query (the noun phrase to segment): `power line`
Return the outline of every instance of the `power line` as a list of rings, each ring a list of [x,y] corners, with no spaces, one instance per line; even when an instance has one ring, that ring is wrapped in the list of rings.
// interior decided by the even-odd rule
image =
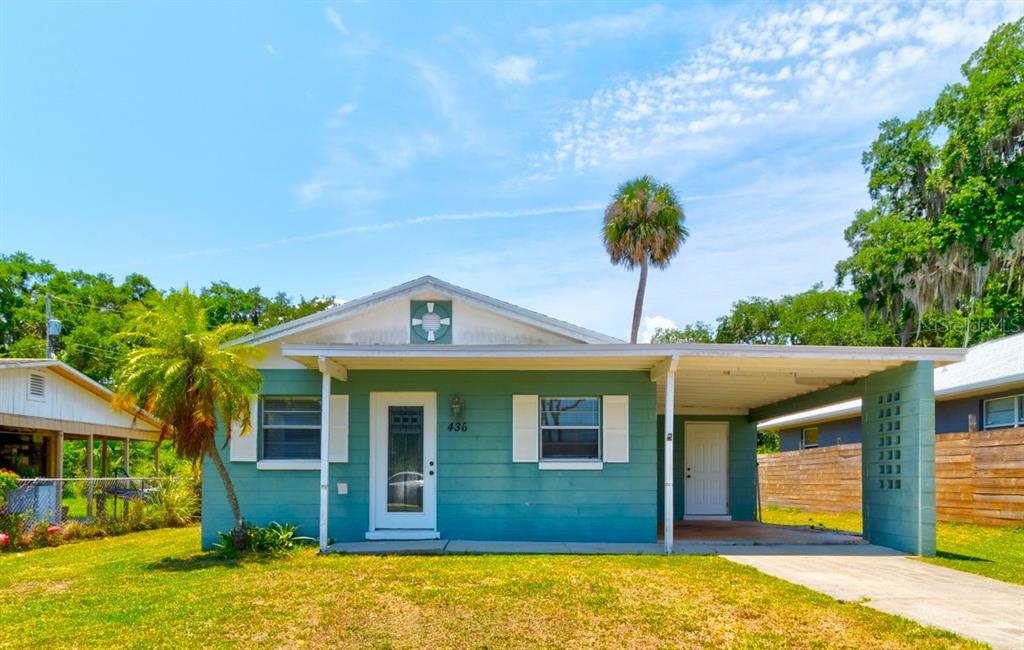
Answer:
[[[123,314],[125,313],[124,309],[116,307],[108,307],[92,304],[87,304],[67,299],[56,295],[50,296],[55,300],[68,304],[84,307],[94,310],[101,311],[111,311]]]

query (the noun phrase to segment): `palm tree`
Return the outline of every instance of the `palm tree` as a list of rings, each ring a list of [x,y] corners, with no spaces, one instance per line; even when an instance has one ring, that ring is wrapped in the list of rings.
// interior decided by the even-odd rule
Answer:
[[[251,332],[250,326],[230,323],[209,329],[207,313],[198,297],[187,289],[168,295],[151,311],[141,313],[131,320],[123,336],[136,347],[127,356],[116,374],[116,398],[119,405],[143,408],[164,422],[165,435],[171,436],[179,456],[200,461],[208,455],[220,475],[234,519],[236,544],[240,544],[243,536],[243,520],[235,489],[215,443],[218,417],[225,423],[240,423],[238,434],[245,435],[251,430],[249,398],[260,390],[261,374],[245,362],[262,354],[260,349],[247,345],[224,348],[225,343]],[[227,440],[232,435],[231,426],[225,425]]]
[[[685,219],[683,209],[672,187],[646,175],[621,184],[606,209],[602,231],[604,243],[613,263],[625,266],[629,271],[640,266],[640,277],[635,302],[630,342],[636,344],[646,289],[648,266],[665,269],[689,234],[683,223]]]

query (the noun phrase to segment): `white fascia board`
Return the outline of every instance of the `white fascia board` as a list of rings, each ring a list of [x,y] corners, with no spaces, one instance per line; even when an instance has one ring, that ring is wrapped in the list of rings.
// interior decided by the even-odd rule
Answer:
[[[812,424],[843,419],[860,416],[862,403],[860,398],[843,402],[759,422],[756,427],[760,430],[771,430],[807,424]]]
[[[857,399],[783,416],[761,422],[757,424],[758,430],[775,429],[828,422],[861,416],[861,400]],[[936,401],[947,401],[984,392],[994,392],[1004,388],[1009,389],[1024,382],[1024,373],[1017,374],[960,385],[943,387],[934,391]]]
[[[561,357],[654,357],[662,358],[680,357],[679,372],[685,372],[686,357],[773,358],[783,360],[806,359],[907,362],[922,361],[956,361],[963,357],[962,349],[942,348],[872,348],[829,346],[776,346],[713,344],[637,344],[615,343],[611,344],[503,345],[449,345],[443,346],[419,344],[384,345],[320,344],[282,344],[281,349],[284,356],[312,356],[364,358],[377,357],[434,357],[439,358],[516,357],[552,356]]]
[[[589,345],[571,344],[547,345],[434,345],[427,344],[377,345],[358,345],[340,344],[332,345],[310,344],[282,344],[281,355],[287,357],[367,358],[575,358],[606,357],[624,358],[639,357],[663,358],[670,355],[660,354],[646,347],[626,344],[593,344]]]
[[[964,348],[897,347],[789,345],[679,343],[681,344],[639,344],[658,353],[677,353],[682,357],[728,357],[751,358],[806,359],[839,359],[869,361],[889,361],[900,362],[933,361],[941,364],[958,362],[964,359],[966,352]]]
[[[382,302],[407,292],[426,287],[431,287],[454,298],[462,299],[469,303],[502,313],[524,323],[586,343],[622,343],[618,339],[505,302],[451,284],[430,276],[425,276],[391,288],[365,296],[305,317],[297,319],[227,343],[225,348],[242,343],[262,344],[289,334],[296,334],[313,328],[324,322],[360,313]]]

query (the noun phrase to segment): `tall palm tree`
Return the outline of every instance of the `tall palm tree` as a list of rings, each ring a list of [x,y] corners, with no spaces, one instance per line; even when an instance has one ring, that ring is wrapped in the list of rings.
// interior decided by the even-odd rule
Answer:
[[[640,266],[640,275],[634,310],[630,342],[636,344],[641,319],[649,265],[662,270],[666,268],[689,234],[683,223],[685,219],[683,209],[672,187],[646,175],[621,184],[606,209],[602,231],[604,243],[613,264],[625,266],[629,271]]]
[[[119,405],[143,408],[162,420],[166,429],[163,433],[172,437],[178,455],[195,460],[208,456],[220,475],[234,519],[236,545],[242,541],[243,519],[234,487],[215,442],[218,416],[223,423],[240,423],[239,435],[247,435],[252,428],[249,398],[260,390],[261,374],[245,362],[260,355],[260,349],[245,344],[225,349],[224,344],[252,331],[248,325],[226,324],[210,329],[206,311],[198,297],[187,289],[169,295],[152,310],[141,313],[131,320],[127,330],[122,336],[135,346],[116,373],[116,398]],[[232,426],[225,424],[226,436],[230,439]]]

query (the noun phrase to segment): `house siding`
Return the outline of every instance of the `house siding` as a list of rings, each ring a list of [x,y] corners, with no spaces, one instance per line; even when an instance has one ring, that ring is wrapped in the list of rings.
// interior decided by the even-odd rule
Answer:
[[[685,518],[685,422],[727,422],[729,426],[728,457],[729,490],[728,501],[730,514],[733,520],[751,521],[755,519],[756,497],[756,424],[748,421],[747,416],[676,415],[674,421],[675,443],[673,447],[674,478],[673,483],[673,497],[676,520]],[[663,521],[664,505],[663,483],[664,469],[664,416],[658,415],[658,465],[657,469],[658,491],[658,518]]]
[[[556,541],[657,541],[656,392],[647,372],[413,371],[350,371],[348,382],[332,381],[332,393],[350,395],[349,463],[330,463],[328,536],[337,541],[362,541],[369,527],[369,397],[371,392],[430,391],[437,393],[437,525],[441,536],[450,539],[490,539]],[[514,394],[565,395],[630,395],[630,463],[605,465],[601,471],[540,470],[536,463],[512,463],[512,398]],[[316,536],[319,524],[319,471],[260,471],[253,462],[228,462],[245,519],[261,525],[273,521],[296,523],[302,534]],[[218,475],[209,460],[204,462],[202,539],[205,548],[216,541],[216,531],[231,528],[231,518]],[[320,396],[320,373],[307,370],[264,370],[263,395]],[[449,403],[456,392],[463,397],[468,432],[448,432]],[[337,483],[348,483],[348,495],[337,495]]]

